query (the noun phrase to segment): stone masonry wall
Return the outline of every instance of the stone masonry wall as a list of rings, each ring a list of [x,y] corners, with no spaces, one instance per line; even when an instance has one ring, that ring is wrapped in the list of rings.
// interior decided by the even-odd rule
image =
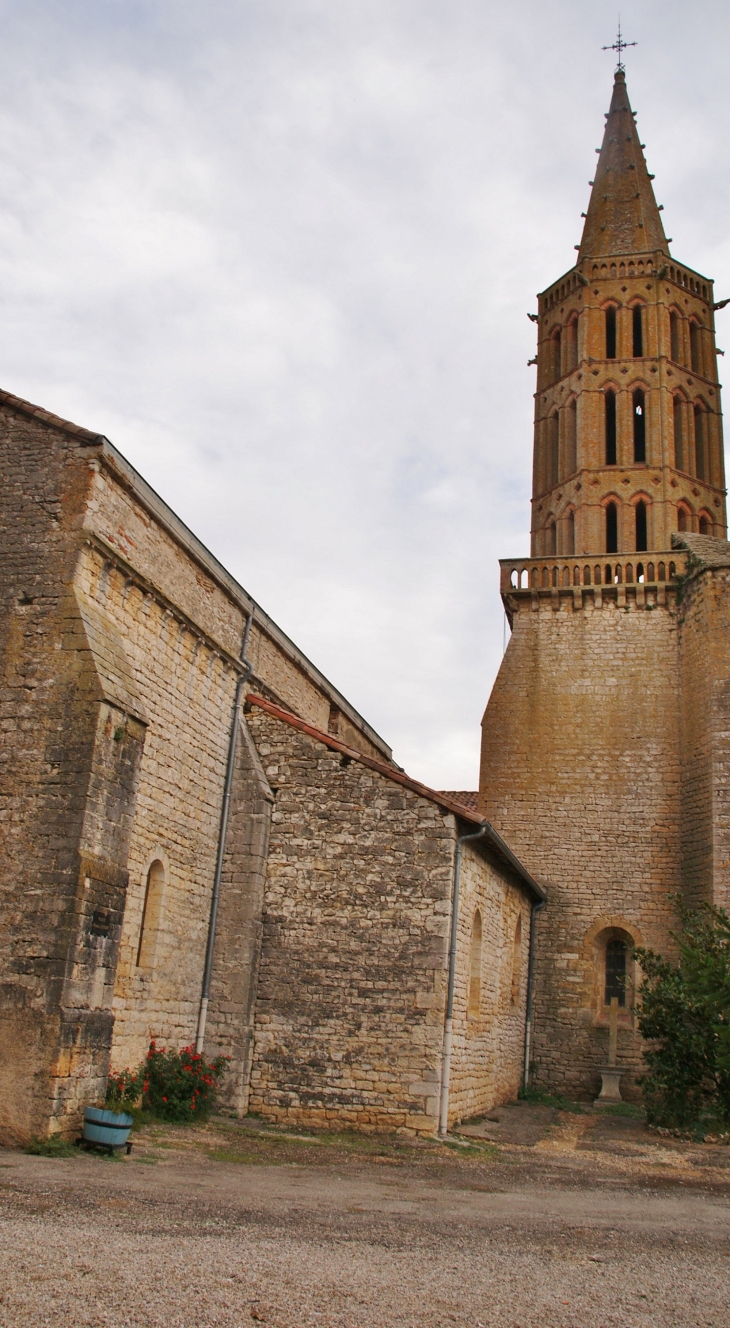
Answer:
[[[455,819],[430,801],[252,706],[247,720],[276,800],[272,819],[249,1108],[272,1120],[376,1129],[407,1129],[432,1134],[437,1125],[456,827]],[[449,1120],[463,1119],[515,1095],[519,1081],[523,1039],[525,962],[518,979],[515,1007],[504,991],[511,982],[511,954],[517,912],[527,913],[522,943],[529,935],[529,909],[522,886],[512,883],[479,849],[464,846]],[[472,918],[477,907],[483,916],[482,990],[478,1014],[466,1016]]]
[[[680,888],[679,816],[680,796],[677,618],[673,591],[665,607],[639,608],[628,590],[625,608],[606,598],[598,609],[587,596],[582,609],[573,609],[571,600],[560,600],[557,612],[546,597],[514,596],[514,630],[484,716],[480,808],[533,875],[547,887],[548,907],[538,916],[533,1058],[539,1083],[584,1097],[601,1087],[596,1071],[607,1055],[607,1012],[603,1003],[603,946],[607,933],[667,950],[673,917],[670,895]],[[619,1058],[634,1073],[639,1066],[640,1044],[632,1023],[631,992],[627,1010],[620,1015]]]

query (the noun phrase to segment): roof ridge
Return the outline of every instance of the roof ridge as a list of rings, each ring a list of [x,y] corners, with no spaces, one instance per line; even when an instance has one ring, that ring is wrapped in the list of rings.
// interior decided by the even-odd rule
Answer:
[[[105,435],[91,431],[62,418],[11,393],[0,389],[0,405],[7,405],[13,409],[69,434],[86,443],[99,445],[109,441]]]

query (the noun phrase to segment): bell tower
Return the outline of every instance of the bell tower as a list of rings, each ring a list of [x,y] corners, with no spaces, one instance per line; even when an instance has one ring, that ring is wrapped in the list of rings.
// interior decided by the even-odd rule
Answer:
[[[672,259],[628,96],[624,69],[617,69],[576,265],[539,295],[531,543],[532,558],[637,554],[670,549],[672,532],[687,531],[726,537],[725,484],[712,281]]]
[[[612,999],[618,1000],[618,1055],[625,1096],[636,1096],[643,1048],[636,1026],[635,945],[671,953],[675,896],[730,902],[730,732],[730,546],[727,542],[722,433],[714,322],[713,282],[672,257],[627,93],[625,72],[618,67],[575,266],[538,296],[537,341],[531,556],[501,560],[501,593],[512,631],[483,719],[479,808],[546,889],[547,906],[534,921],[534,1022],[527,1032],[527,1057],[534,1083],[580,1097],[595,1096],[607,1057]]]

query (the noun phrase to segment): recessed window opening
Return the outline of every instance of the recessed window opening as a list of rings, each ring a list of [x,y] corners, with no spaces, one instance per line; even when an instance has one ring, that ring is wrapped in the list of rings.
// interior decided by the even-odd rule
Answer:
[[[618,551],[618,513],[616,504],[612,502],[607,504],[606,509],[606,553],[613,553]]]
[[[574,398],[569,404],[565,415],[566,429],[566,473],[571,476],[577,469],[577,402]]]
[[[689,514],[684,506],[679,506],[678,511],[678,532],[685,532],[690,529],[689,520]]]
[[[645,408],[645,394],[641,388],[634,390],[633,397],[633,426],[634,448],[634,460],[635,464],[646,463],[646,431]]]
[[[635,513],[635,547],[637,551],[646,551],[648,547],[647,540],[647,506],[645,502],[640,501],[636,504]]]
[[[546,531],[546,556],[553,557],[557,555],[557,533],[555,519],[549,522]],[[545,575],[547,575],[547,569],[545,569]]]
[[[642,563],[637,565],[636,573],[636,577],[637,583],[644,583],[645,579],[644,568]]]
[[[605,456],[607,465],[615,465],[617,461],[616,401],[616,394],[611,390],[607,390],[604,397],[605,405]]]
[[[642,305],[635,305],[632,311],[633,357],[643,357],[643,336]]]
[[[553,335],[552,341],[553,361],[553,381],[557,381],[561,376],[561,353],[562,335],[559,328]]]
[[[511,990],[511,1003],[514,1007],[519,1004],[521,976],[522,940],[522,921],[520,916],[517,921],[513,942],[512,967]]]
[[[553,487],[559,483],[559,415],[555,413],[548,419],[548,487]]]
[[[670,312],[670,336],[671,358],[675,363],[681,363],[680,346],[680,327],[679,318],[676,312]]]
[[[605,575],[604,580],[605,584],[611,584],[613,581],[613,573],[612,569],[610,565],[605,565]]]
[[[619,1007],[624,1008],[626,1004],[627,944],[621,939],[610,939],[606,945],[605,968],[605,980],[604,1001],[605,1005],[610,1006],[612,999],[617,998]]]
[[[701,329],[694,321],[690,325],[690,338],[691,366],[694,373],[702,374],[702,358]]]
[[[468,1002],[468,1017],[475,1018],[479,1016],[481,999],[482,936],[482,922],[480,910],[476,910],[473,918],[470,948]]]
[[[566,369],[569,373],[577,366],[578,360],[578,327],[577,318],[573,318],[568,324],[566,330]]]
[[[701,515],[699,519],[699,533],[702,535],[711,535],[711,524],[707,516]]]
[[[570,556],[574,555],[575,551],[575,515],[572,510],[568,515],[566,533],[566,540],[567,546],[566,553]]]
[[[152,968],[156,939],[161,920],[162,898],[164,883],[164,867],[161,861],[157,860],[150,866],[147,877],[136,963],[138,968]]]
[[[675,467],[680,470],[686,470],[684,439],[684,416],[683,403],[680,397],[674,396],[673,403],[674,443]]]
[[[706,481],[708,477],[707,454],[707,437],[706,412],[699,406],[695,406],[694,411],[695,435],[695,474],[698,479]]]
[[[606,359],[615,359],[616,355],[616,311],[615,307],[608,307],[605,312],[606,355]]]

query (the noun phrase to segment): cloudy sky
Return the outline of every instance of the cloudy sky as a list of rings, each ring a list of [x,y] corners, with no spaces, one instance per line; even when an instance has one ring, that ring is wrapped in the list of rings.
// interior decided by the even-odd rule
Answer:
[[[572,265],[612,81],[615,10],[587,0],[169,0],[0,0],[3,76],[0,86],[0,386],[108,436],[390,743],[400,764],[435,787],[477,787],[479,721],[504,647],[497,558],[527,553],[534,339],[535,294]],[[627,58],[629,89],[675,255],[717,280],[717,298],[730,295],[730,6],[720,0],[638,0],[622,9],[623,29],[640,44]],[[718,316],[718,340],[730,348],[730,307]]]

